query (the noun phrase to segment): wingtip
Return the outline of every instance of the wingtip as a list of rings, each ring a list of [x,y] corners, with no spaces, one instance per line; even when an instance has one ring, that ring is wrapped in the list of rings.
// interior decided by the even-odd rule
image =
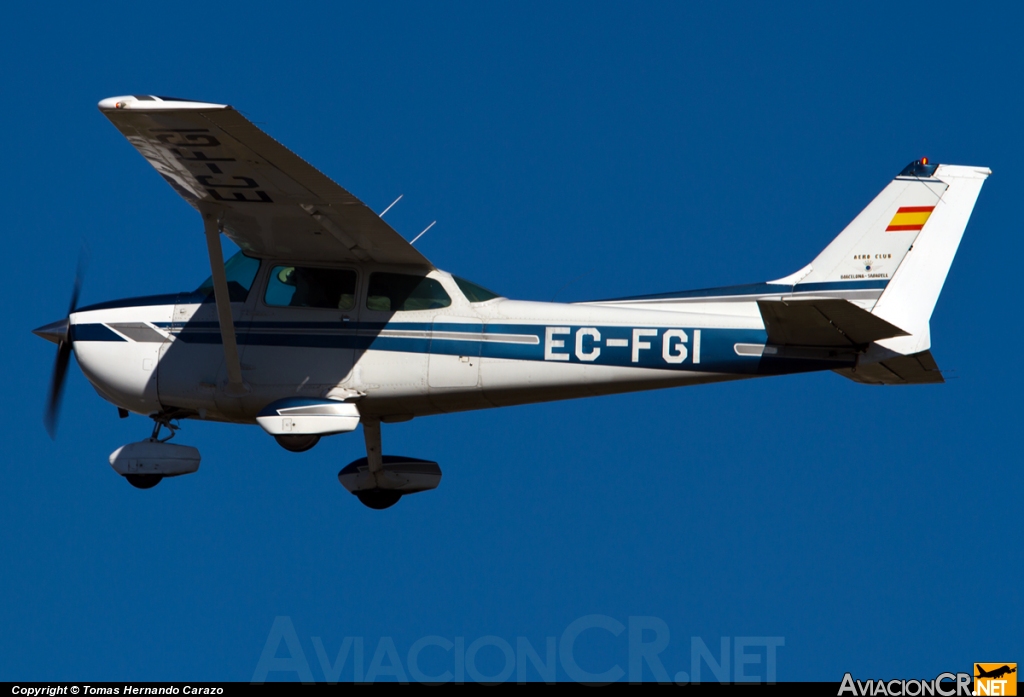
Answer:
[[[125,95],[106,98],[99,101],[98,108],[102,111],[114,111],[123,110],[146,111],[198,109],[229,109],[230,105],[211,103],[174,97],[150,95]]]

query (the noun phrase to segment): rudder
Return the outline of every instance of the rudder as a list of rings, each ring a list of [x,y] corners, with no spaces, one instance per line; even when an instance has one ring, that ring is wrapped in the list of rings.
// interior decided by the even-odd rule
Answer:
[[[992,171],[987,168],[965,166],[939,165],[932,177],[946,184],[946,190],[871,312],[908,332],[909,336],[889,339],[879,342],[881,346],[901,355],[917,354],[930,348],[929,321],[983,184]]]

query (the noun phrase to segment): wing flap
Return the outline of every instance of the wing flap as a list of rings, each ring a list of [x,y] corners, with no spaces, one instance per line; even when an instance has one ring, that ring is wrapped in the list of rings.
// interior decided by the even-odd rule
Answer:
[[[212,213],[222,221],[225,233],[247,253],[263,258],[347,262],[370,261],[432,268],[430,262],[360,200],[257,127],[231,106],[151,99],[111,98],[100,103],[100,109],[180,196],[203,213]]]
[[[845,299],[823,298],[802,300],[759,300],[758,305],[762,315],[770,344],[782,346],[796,346],[849,348],[896,336],[905,336],[907,333]]]

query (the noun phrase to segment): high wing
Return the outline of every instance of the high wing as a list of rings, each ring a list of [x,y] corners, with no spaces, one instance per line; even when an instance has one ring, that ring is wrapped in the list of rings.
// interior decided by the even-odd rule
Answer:
[[[144,95],[107,98],[99,103],[99,109],[182,197],[205,216],[214,215],[220,222],[226,235],[248,254],[260,258],[340,262],[370,261],[433,268],[428,260],[360,200],[259,129],[231,106]]]

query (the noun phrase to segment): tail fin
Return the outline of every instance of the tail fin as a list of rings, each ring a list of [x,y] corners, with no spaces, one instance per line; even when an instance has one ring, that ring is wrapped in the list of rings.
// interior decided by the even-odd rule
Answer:
[[[908,355],[930,349],[929,321],[935,305],[983,184],[992,171],[982,167],[940,165],[933,176],[948,186],[931,216],[873,309],[874,314],[904,329],[911,335],[881,342],[882,346],[899,354]]]
[[[988,168],[930,164],[922,160],[908,165],[808,266],[794,274],[770,283],[792,285],[796,289],[842,290],[844,296],[908,334],[877,342],[893,354],[909,355],[930,349],[929,320],[983,183],[991,173]]]

